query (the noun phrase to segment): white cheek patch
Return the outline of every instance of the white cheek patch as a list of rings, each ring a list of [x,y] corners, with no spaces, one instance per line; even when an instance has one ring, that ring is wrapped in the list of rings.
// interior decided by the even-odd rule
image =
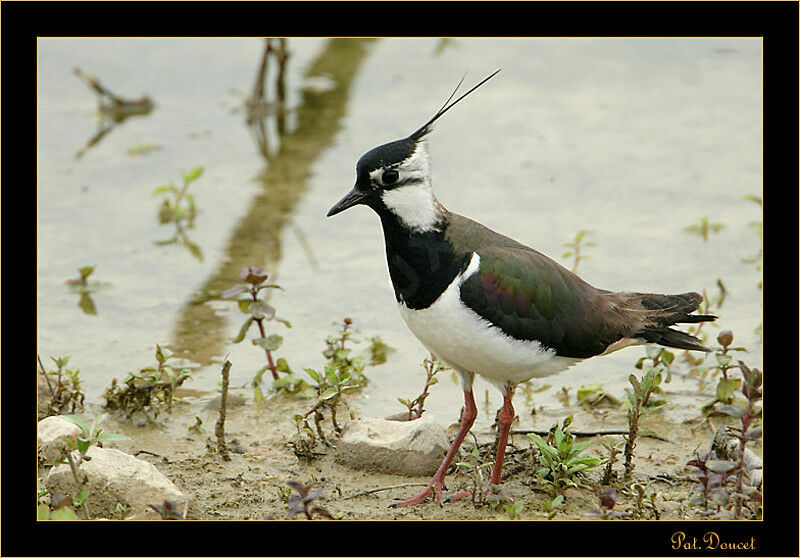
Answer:
[[[403,186],[392,190],[383,191],[382,199],[387,209],[395,215],[408,228],[420,232],[436,229],[439,218],[439,209],[430,187],[425,183],[419,183]]]

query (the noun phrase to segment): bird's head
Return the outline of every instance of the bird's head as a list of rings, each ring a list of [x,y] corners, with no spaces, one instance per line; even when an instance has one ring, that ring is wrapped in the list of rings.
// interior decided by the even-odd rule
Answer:
[[[430,165],[425,138],[430,131],[433,123],[453,106],[499,72],[497,70],[454,101],[449,103],[460,86],[461,81],[440,110],[426,123],[406,138],[387,143],[370,150],[361,157],[356,166],[356,182],[352,190],[330,209],[327,215],[332,216],[356,205],[367,205],[380,214],[387,212],[392,214],[407,228],[420,231],[428,230],[434,226],[442,209],[432,191]]]

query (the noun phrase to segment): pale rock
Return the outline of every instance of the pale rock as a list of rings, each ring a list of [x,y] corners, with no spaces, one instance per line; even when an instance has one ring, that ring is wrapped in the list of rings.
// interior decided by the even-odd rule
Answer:
[[[39,421],[37,425],[37,452],[39,461],[44,464],[48,465],[52,465],[58,461],[62,454],[62,449],[69,450],[68,439],[75,443],[82,431],[77,425],[65,419],[61,416],[50,416]]]
[[[79,472],[88,476],[88,486],[89,496],[87,504],[92,517],[114,517],[116,506],[120,503],[128,507],[130,513],[143,518],[158,518],[158,514],[148,506],[152,504],[163,504],[164,500],[174,501],[182,506],[189,500],[179,489],[152,464],[116,449],[92,446],[87,453],[91,460],[81,463]],[[45,481],[46,487],[51,494],[59,493],[69,495],[76,495],[75,482],[68,463],[52,468]]]
[[[449,446],[448,440],[444,429],[431,415],[427,414],[420,418],[412,421],[400,421],[377,418],[359,418],[348,423],[343,431],[337,446],[335,459],[337,463],[356,469],[409,476],[425,476],[433,474],[442,462]]]

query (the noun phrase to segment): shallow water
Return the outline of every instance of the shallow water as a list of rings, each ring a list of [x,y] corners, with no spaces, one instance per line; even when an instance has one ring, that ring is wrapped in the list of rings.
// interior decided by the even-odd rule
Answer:
[[[386,364],[367,370],[372,384],[352,403],[367,415],[386,415],[403,410],[396,397],[413,397],[422,389],[425,351],[401,321],[388,280],[379,221],[363,206],[327,220],[324,213],[353,185],[355,161],[369,148],[406,135],[431,117],[466,71],[466,86],[501,66],[503,72],[439,121],[429,139],[436,194],[445,206],[531,246],[570,267],[562,245],[583,228],[594,232],[578,272],[589,282],[605,289],[656,292],[715,291],[720,277],[729,291],[717,324],[733,331],[749,365],[761,366],[761,343],[754,330],[761,322],[760,273],[741,260],[758,252],[759,242],[748,223],[761,220],[760,208],[743,196],[761,194],[761,41],[757,39],[698,40],[460,39],[443,44],[434,39],[383,39],[363,48],[364,59],[348,54],[349,96],[323,122],[324,137],[305,137],[302,118],[317,106],[298,91],[303,78],[329,45],[325,39],[289,39],[289,114],[283,151],[266,160],[245,123],[241,94],[250,90],[263,44],[258,40],[39,40],[38,351],[43,358],[71,352],[90,398],[97,401],[112,379],[152,363],[156,342],[176,349],[195,370],[191,389],[214,390],[222,357],[232,358],[232,384],[244,385],[263,364],[263,354],[247,343],[231,344],[242,317],[230,302],[192,303],[200,289],[232,287],[242,265],[263,265],[284,288],[271,296],[279,314],[292,322],[280,351],[295,369],[321,366],[323,341],[335,321],[349,315],[365,337],[377,335],[396,349]],[[617,397],[623,397],[629,373],[645,349],[636,347],[585,362],[556,377],[531,382],[532,388],[551,387],[517,398],[517,413],[529,427],[531,405],[546,417],[539,427],[568,412],[557,396],[563,385],[573,389],[596,382]],[[151,191],[201,164],[206,172],[191,188],[200,211],[188,237],[202,249],[202,262],[180,245],[155,246],[175,232],[157,221],[158,199]],[[71,72],[74,65],[97,76],[106,87],[126,97],[151,96],[157,106],[149,115],[128,119],[75,159],[97,128],[95,95]],[[98,315],[85,315],[65,283],[83,265],[98,265],[92,279],[111,283],[93,296]],[[447,423],[457,419],[462,393],[447,373],[425,406]],[[670,416],[677,419],[698,413],[697,381],[681,379],[680,365],[672,384]],[[488,384],[478,381],[479,425],[489,424],[501,399]],[[680,230],[706,216],[727,226],[706,241]],[[146,155],[129,156],[129,148],[147,143],[161,147]]]

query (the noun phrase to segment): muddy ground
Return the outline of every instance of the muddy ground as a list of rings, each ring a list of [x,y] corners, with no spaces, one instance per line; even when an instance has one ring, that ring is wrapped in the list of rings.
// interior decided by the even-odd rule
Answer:
[[[214,426],[218,416],[214,394],[185,396],[171,413],[162,413],[156,422],[137,426],[133,421],[107,418],[106,431],[124,433],[133,439],[119,444],[115,446],[150,462],[193,499],[186,518],[210,520],[246,520],[285,519],[288,512],[287,481],[296,481],[315,489],[322,489],[322,496],[312,504],[322,506],[340,520],[463,520],[512,519],[507,503],[474,503],[468,498],[441,507],[432,502],[409,508],[389,508],[392,503],[419,493],[429,477],[406,477],[351,470],[334,462],[335,447],[317,447],[325,454],[309,462],[298,458],[286,442],[297,432],[291,417],[309,408],[309,401],[274,397],[257,407],[252,399],[232,395],[225,425],[231,460],[226,462],[213,450]],[[635,482],[645,487],[645,499],[637,506],[634,490],[617,483],[617,502],[609,519],[659,519],[663,520],[714,519],[725,517],[688,504],[696,484],[685,464],[699,452],[708,452],[713,433],[708,427],[689,422],[680,424],[665,423],[656,413],[643,426],[669,439],[640,438],[635,453]],[[508,451],[504,471],[504,489],[518,505],[514,519],[539,520],[548,518],[544,505],[554,498],[549,485],[535,477],[534,454],[527,436],[515,435]],[[590,488],[600,482],[602,467],[588,473],[584,487],[566,489],[564,501],[551,518],[559,520],[599,519],[599,498]],[[602,422],[585,410],[571,409],[575,419],[571,427],[575,431],[626,429],[624,409],[612,408]],[[446,495],[473,488],[474,477],[466,473],[453,474],[451,468]],[[475,432],[485,461],[491,460],[492,432]],[[448,429],[451,440],[457,429],[457,408],[451,417],[437,417]],[[606,457],[598,435],[584,455]],[[462,448],[468,452],[474,448],[474,439],[469,435]],[[538,419],[537,424],[555,424],[559,416]],[[622,462],[613,469],[622,477]],[[749,447],[760,454],[760,442]],[[87,416],[103,410],[87,408]],[[622,436],[611,436],[616,443],[622,442]],[[191,429],[201,419],[200,431]],[[340,413],[340,421],[345,422],[347,413]],[[156,515],[132,519],[156,519]],[[517,428],[530,428],[524,421]]]

